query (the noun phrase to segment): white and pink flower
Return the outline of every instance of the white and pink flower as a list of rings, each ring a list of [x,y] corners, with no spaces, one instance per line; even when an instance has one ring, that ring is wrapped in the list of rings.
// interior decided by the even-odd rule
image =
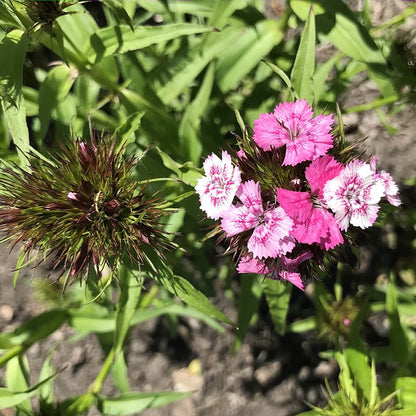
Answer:
[[[231,156],[225,151],[223,151],[221,160],[217,155],[212,154],[206,158],[203,165],[205,176],[199,179],[195,188],[200,200],[201,208],[206,213],[208,218],[218,220],[231,205],[234,197],[241,182],[241,174],[239,169],[232,164]]]
[[[222,229],[226,232],[227,237],[231,237],[242,232],[253,229],[253,233],[249,239],[247,245],[248,251],[256,257],[260,259],[270,257],[274,258],[285,254],[291,251],[295,245],[295,241],[290,234],[294,223],[281,207],[275,207],[264,209],[261,194],[259,182],[249,181],[241,184],[237,194],[241,204],[231,206],[224,212],[221,224]]]
[[[377,159],[375,155],[371,160],[370,165],[374,172],[376,177],[383,183],[384,187],[384,196],[391,205],[396,206],[401,205],[401,201],[399,197],[399,189],[392,177],[389,173],[383,170],[381,171],[377,171]]]
[[[380,208],[378,204],[385,193],[385,186],[383,180],[375,174],[371,166],[359,160],[354,160],[348,163],[338,176],[326,182],[323,193],[324,199],[328,207],[334,212],[336,221],[341,230],[346,231],[350,224],[364,229],[371,226],[376,220],[379,209]]]
[[[264,150],[270,150],[273,148],[279,148],[286,145],[286,151],[283,165],[295,165],[308,160],[313,160],[320,156],[325,154],[329,149],[333,147],[333,139],[330,132],[333,121],[332,115],[320,115],[313,118],[313,112],[306,100],[298,100],[294,103],[288,102],[279,104],[274,110],[273,114],[266,113],[260,114],[258,119],[254,123],[254,133],[253,140]]]

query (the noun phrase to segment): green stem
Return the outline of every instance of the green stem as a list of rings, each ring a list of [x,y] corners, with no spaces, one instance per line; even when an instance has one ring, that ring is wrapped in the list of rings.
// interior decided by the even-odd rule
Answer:
[[[17,345],[8,350],[7,352],[0,357],[0,367],[4,365],[6,363],[11,359],[16,356],[22,353],[25,349],[22,345]]]
[[[115,354],[115,349],[113,346],[112,348],[107,356],[105,361],[99,373],[93,383],[91,383],[90,387],[89,385],[88,392],[95,394],[99,393],[101,390],[103,383],[109,372],[114,362]]]

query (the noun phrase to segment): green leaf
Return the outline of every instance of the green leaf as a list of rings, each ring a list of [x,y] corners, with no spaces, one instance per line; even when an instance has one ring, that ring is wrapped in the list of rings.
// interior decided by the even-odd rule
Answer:
[[[116,325],[114,337],[114,348],[116,357],[121,351],[133,316],[138,305],[142,284],[141,274],[139,270],[132,270],[127,266],[123,264],[119,268],[118,276],[120,281],[121,287],[120,293],[116,308]]]
[[[140,111],[142,112],[137,112],[130,114],[126,120],[114,131],[114,137],[116,137],[121,141],[117,148],[121,148],[124,144],[125,145],[135,142],[135,133],[139,128],[141,124],[141,120],[145,113],[144,111]]]
[[[302,320],[296,321],[287,326],[287,331],[297,333],[301,333],[307,331],[316,330],[316,320],[314,316],[312,316]]]
[[[140,309],[135,312],[130,323],[130,327],[146,321],[167,314],[186,316],[192,317],[203,321],[208,325],[215,329],[220,333],[224,333],[224,328],[216,321],[198,310],[187,305],[184,305],[173,302],[165,305],[147,309]],[[90,332],[99,333],[107,333],[115,330],[115,323],[114,314],[111,314],[105,317],[92,316],[88,311],[76,310],[70,310],[70,325],[78,331],[86,333]]]
[[[50,381],[43,384],[39,390],[40,399],[46,403],[52,403],[53,401],[52,376],[53,378],[57,374],[51,364],[52,357],[55,351],[55,347],[53,347],[51,351],[48,355],[43,364],[39,376],[39,381],[49,379]]]
[[[117,388],[121,393],[127,393],[130,389],[128,378],[127,364],[126,364],[124,352],[120,351],[118,355],[117,355],[111,368],[111,373],[115,384]]]
[[[191,85],[204,68],[223,53],[230,45],[235,43],[241,34],[241,29],[237,27],[228,27],[218,33],[214,33],[210,34],[208,41],[204,43],[201,41],[199,47],[195,46],[189,51],[189,54],[184,61],[182,67],[172,75],[168,82],[164,82],[156,92],[164,104],[170,104],[180,94]]]
[[[340,50],[349,56],[360,61],[376,64],[385,64],[385,60],[377,45],[366,29],[357,20],[352,12],[345,3],[336,1],[328,0],[310,1],[292,0],[289,5],[301,20],[306,20],[312,3],[316,17],[316,26],[321,34],[325,34],[325,38]]]
[[[116,54],[122,54],[130,51],[139,50],[155,44],[166,42],[181,36],[190,35],[211,31],[214,29],[201,25],[184,23],[182,24],[177,24],[157,26],[144,26],[136,27],[133,32],[128,25],[121,25],[110,27],[100,29],[93,34],[85,48],[84,53],[92,63],[96,63],[105,57]]]
[[[344,2],[328,0],[310,1],[291,0],[290,4],[291,8],[302,20],[306,20],[309,8],[312,3],[316,15],[316,26],[322,42],[330,42],[341,51],[352,58],[367,64],[369,76],[377,85],[384,96],[390,96],[394,94],[395,88],[388,73],[388,69],[385,58],[374,40],[363,25],[358,22],[353,13]]]
[[[368,358],[364,343],[360,337],[359,332],[361,321],[365,309],[361,309],[358,315],[352,323],[348,337],[348,347],[344,350],[344,354],[355,381],[363,393],[367,400],[371,400],[371,394],[372,384],[371,386],[372,374],[371,369],[368,363]]]
[[[229,17],[233,14],[235,10],[239,9],[245,6],[244,2],[240,0],[226,0],[228,1],[216,0],[212,8],[212,14],[208,22],[208,26],[215,27],[221,30],[229,23]]]
[[[233,351],[237,351],[241,347],[250,325],[254,325],[257,315],[259,302],[262,292],[262,288],[259,277],[258,275],[248,274],[242,274],[240,277],[240,293],[238,301],[238,315],[237,330],[233,347]]]
[[[1,39],[0,48],[0,60],[2,63],[0,66],[0,93],[1,101],[4,113],[11,136],[18,150],[21,161],[23,165],[28,164],[24,155],[28,153],[29,147],[29,134],[26,122],[25,102],[22,93],[23,66],[26,54],[28,42],[27,34],[20,30],[13,30]]]
[[[412,377],[400,377],[396,379],[395,388],[399,390],[398,395],[398,399],[401,407],[408,408],[416,408],[416,378]]]
[[[386,307],[389,319],[389,337],[391,348],[395,358],[399,363],[404,364],[407,362],[409,355],[409,343],[404,330],[401,324],[399,313],[398,314],[395,286],[393,279],[391,279],[389,283],[386,295]]]
[[[284,34],[278,22],[270,20],[260,21],[254,28],[247,28],[241,29],[240,36],[232,44],[232,48],[228,48],[228,53],[221,55],[218,63],[216,81],[223,94],[236,86],[238,82],[260,63],[260,61],[278,44],[283,40]]]
[[[21,392],[26,391],[29,387],[29,364],[26,356],[22,354],[22,355],[17,356],[8,361],[6,369],[6,386],[9,391],[14,392]],[[31,407],[30,400],[26,399],[19,404],[18,408],[27,412],[31,412]]]
[[[310,104],[314,102],[314,90],[313,77],[315,65],[315,40],[316,36],[315,29],[315,19],[312,6],[311,6],[304,30],[301,37],[300,43],[291,74],[291,78],[292,84],[299,97],[307,100]]]
[[[36,390],[27,392],[19,393],[14,393],[4,388],[0,388],[0,409],[4,409],[10,407],[16,406],[24,402],[32,397],[36,392]]]
[[[11,348],[22,346],[23,347],[15,351],[22,351],[28,348],[36,342],[45,338],[55,331],[64,323],[67,318],[67,312],[62,310],[55,309],[43,313],[35,317],[24,323],[11,334],[1,334],[0,339],[0,343],[2,347]],[[0,357],[0,362],[2,363],[12,358],[7,353]]]
[[[188,281],[181,277],[170,272],[168,273],[160,273],[154,278],[170,292],[178,297],[183,301],[198,310],[204,313],[210,317],[214,318],[230,325],[234,325],[232,321],[215,307],[206,297],[203,293],[198,290]]]
[[[201,118],[204,114],[210,98],[214,81],[215,73],[215,61],[209,65],[202,83],[194,100],[187,107],[179,127],[180,145],[184,147],[186,158],[191,160],[195,164],[199,162],[202,150],[201,136],[200,126]]]
[[[60,103],[65,99],[71,88],[75,79],[72,71],[67,65],[59,65],[61,66],[54,67],[47,75],[40,87],[39,92],[39,116],[41,127],[39,134],[39,138],[43,139],[49,127],[49,122],[52,117],[53,112]]]
[[[27,390],[29,386],[29,364],[27,359],[25,355],[20,355],[12,358],[7,364],[5,380],[6,380],[6,386],[9,391],[16,392],[21,392]]]
[[[292,101],[296,100],[295,99],[295,98],[299,98],[289,78],[285,72],[280,68],[277,66],[266,60],[263,60],[264,63],[276,74],[281,78],[288,88],[288,90],[291,96]]]
[[[269,308],[270,313],[275,326],[275,331],[280,335],[284,335],[286,328],[286,319],[289,306],[290,297],[292,288],[292,284],[286,284],[280,281],[271,279],[264,279],[263,285],[263,289]]]
[[[189,396],[189,393],[167,392],[143,393],[137,393],[132,392],[128,393],[125,393],[115,398],[109,398],[99,395],[97,398],[97,408],[104,414],[110,416],[114,415],[117,416],[135,414],[144,410],[154,408],[165,405]]]
[[[14,393],[4,388],[0,388],[0,410],[10,407],[16,406],[28,399],[30,399],[44,384],[49,382],[55,375],[40,382],[26,390],[22,392],[18,392]]]

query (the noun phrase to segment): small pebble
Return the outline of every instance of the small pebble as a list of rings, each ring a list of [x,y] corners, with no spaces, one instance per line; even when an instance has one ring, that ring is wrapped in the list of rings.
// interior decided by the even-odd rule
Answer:
[[[5,304],[0,306],[0,319],[7,323],[11,322],[14,316],[14,311],[12,307],[9,305]]]

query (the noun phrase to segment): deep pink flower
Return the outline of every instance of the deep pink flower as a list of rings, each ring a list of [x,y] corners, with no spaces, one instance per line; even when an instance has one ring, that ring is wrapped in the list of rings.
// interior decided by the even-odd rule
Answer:
[[[203,165],[205,176],[199,179],[195,189],[199,196],[201,209],[206,212],[208,218],[217,219],[221,217],[224,212],[230,207],[237,190],[241,182],[241,174],[238,168],[232,165],[231,157],[226,151],[222,151],[222,159],[213,154],[207,157]]]
[[[230,206],[223,214],[223,218],[220,225],[229,237],[251,229],[254,229],[252,234],[247,243],[247,248],[254,256],[259,258],[276,257],[287,253],[291,251],[295,244],[294,240],[289,234],[293,226],[293,222],[280,206],[264,210],[261,195],[259,182],[249,181],[241,184],[236,196],[240,199],[241,204]]]
[[[378,172],[377,169],[377,159],[375,155],[371,160],[370,165],[377,178],[383,183],[384,187],[384,195],[389,203],[394,206],[398,206],[401,205],[401,201],[399,197],[399,191],[398,187],[393,179],[389,173],[383,170]]]
[[[271,150],[272,147],[279,148],[286,145],[286,151],[283,165],[295,165],[307,160],[313,160],[322,155],[326,154],[327,150],[333,147],[333,139],[330,132],[333,121],[332,114],[327,116],[321,115],[313,118],[313,113],[306,100],[297,101],[293,103],[288,102],[279,104],[275,109],[273,114],[266,113],[260,114],[258,119],[254,123],[254,134],[253,138],[258,145],[264,150]]]
[[[251,256],[246,256],[241,259],[236,270],[240,273],[252,273],[265,275],[266,278],[270,278],[276,280],[283,280],[288,281],[302,290],[304,290],[305,286],[300,274],[297,270],[299,265],[303,262],[313,257],[312,252],[306,252],[293,259],[283,256],[272,266],[267,266],[262,260],[256,259]]]
[[[301,243],[310,244],[317,243],[323,248],[327,250],[343,242],[343,238],[332,213],[328,211],[323,199],[323,189],[326,182],[331,179],[337,176],[344,167],[331,156],[326,155],[315,160],[306,168],[305,173],[306,178],[311,188],[310,192],[297,192],[279,188],[277,190],[277,200],[286,213],[294,220],[295,224],[291,234]]]
[[[370,165],[358,160],[354,160],[348,163],[338,176],[326,182],[324,189],[324,199],[327,205],[335,214],[335,218],[338,225],[342,230],[346,231],[350,223],[361,228],[366,228],[370,226],[375,222],[379,208],[378,203],[385,193],[385,187],[383,179],[377,176]]]

